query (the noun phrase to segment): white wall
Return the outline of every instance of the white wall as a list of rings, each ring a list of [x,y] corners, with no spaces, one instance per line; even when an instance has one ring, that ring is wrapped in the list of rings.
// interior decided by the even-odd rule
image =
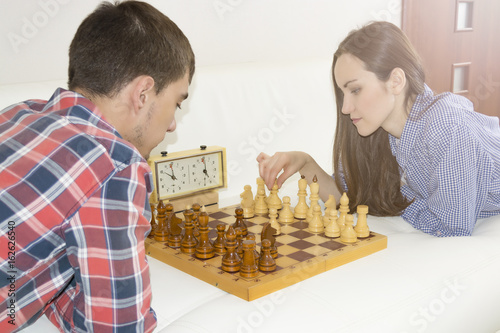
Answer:
[[[178,123],[177,131],[167,136],[154,152],[163,150],[176,151],[195,148],[202,144],[227,146],[230,187],[221,192],[221,197],[233,202],[247,183],[253,185],[258,174],[255,158],[260,151],[271,153],[283,150],[307,150],[327,171],[331,171],[332,140],[335,126],[335,110],[330,71],[332,56],[338,44],[350,30],[372,20],[388,20],[400,26],[401,0],[165,0],[151,0],[150,2],[177,23],[191,41],[197,60],[196,74],[190,88],[190,96],[176,116]],[[73,35],[82,19],[95,8],[99,1],[53,0],[0,0],[0,108],[27,98],[39,98],[48,99],[57,85],[65,86],[67,66],[67,51]],[[25,82],[56,80],[47,84]],[[296,184],[290,181],[289,185],[296,193]]]
[[[196,54],[198,66],[234,63],[319,57],[330,57],[337,44],[349,30],[370,20],[389,20],[399,25],[401,0],[235,0],[149,0],[152,4],[174,20],[190,39]],[[20,1],[0,0],[0,84],[39,81],[66,78],[67,51],[72,38],[79,24],[101,1],[95,0],[24,0]]]

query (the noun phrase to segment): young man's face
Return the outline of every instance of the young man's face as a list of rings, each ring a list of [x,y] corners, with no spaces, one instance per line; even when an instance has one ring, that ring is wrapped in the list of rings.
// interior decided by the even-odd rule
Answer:
[[[166,132],[172,132],[176,129],[175,111],[188,96],[189,76],[187,72],[184,77],[170,84],[157,94],[153,93],[149,94],[148,104],[142,118],[141,122],[134,128],[134,132],[129,140],[139,151],[143,157],[147,159],[151,151],[155,147],[164,139]]]

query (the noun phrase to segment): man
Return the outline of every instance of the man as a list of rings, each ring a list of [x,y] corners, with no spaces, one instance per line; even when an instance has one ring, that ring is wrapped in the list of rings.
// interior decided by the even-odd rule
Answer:
[[[166,132],[175,130],[174,112],[187,97],[188,87],[194,72],[194,56],[188,40],[175,24],[149,4],[133,1],[127,1],[120,4],[103,3],[82,22],[71,44],[69,54],[69,90],[57,89],[49,101],[32,100],[14,105],[0,112],[0,332],[20,330],[33,323],[44,313],[62,331],[107,331],[151,332],[156,325],[155,313],[150,307],[151,293],[148,264],[145,257],[144,239],[149,231],[150,212],[148,198],[152,190],[151,173],[146,160],[152,149],[161,142]]]

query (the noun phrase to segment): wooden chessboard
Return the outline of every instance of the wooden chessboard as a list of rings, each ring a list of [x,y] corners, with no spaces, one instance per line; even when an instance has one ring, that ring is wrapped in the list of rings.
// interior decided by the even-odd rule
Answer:
[[[251,301],[331,269],[358,259],[386,248],[387,244],[387,237],[371,231],[370,236],[353,244],[348,244],[341,242],[338,237],[334,239],[326,237],[322,234],[313,234],[307,231],[308,222],[295,220],[295,222],[281,226],[281,234],[276,237],[276,245],[278,250],[277,267],[276,271],[265,273],[260,271],[257,277],[249,279],[241,277],[239,273],[227,273],[221,269],[221,256],[217,255],[210,259],[202,260],[181,252],[180,249],[173,249],[166,246],[165,242],[157,242],[151,237],[147,238],[145,244],[147,254],[159,260],[223,290],[248,301]],[[235,222],[235,206],[231,206],[209,214],[210,239],[214,240],[217,236],[215,226],[222,222],[231,225]],[[262,225],[270,219],[261,215],[245,220],[249,233],[255,234],[258,252],[260,248],[260,234],[262,230]],[[177,215],[182,218],[182,213]]]

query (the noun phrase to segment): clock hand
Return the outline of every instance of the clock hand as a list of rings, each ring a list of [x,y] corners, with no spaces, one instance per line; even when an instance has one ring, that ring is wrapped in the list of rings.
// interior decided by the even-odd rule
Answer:
[[[172,164],[170,164],[170,167],[172,171],[172,175],[168,175],[170,176],[172,180],[177,180],[176,176],[174,174],[174,170],[172,166]]]
[[[206,166],[206,163],[204,158],[202,158],[202,161],[204,165],[204,168],[203,173],[208,177],[209,177]]]

